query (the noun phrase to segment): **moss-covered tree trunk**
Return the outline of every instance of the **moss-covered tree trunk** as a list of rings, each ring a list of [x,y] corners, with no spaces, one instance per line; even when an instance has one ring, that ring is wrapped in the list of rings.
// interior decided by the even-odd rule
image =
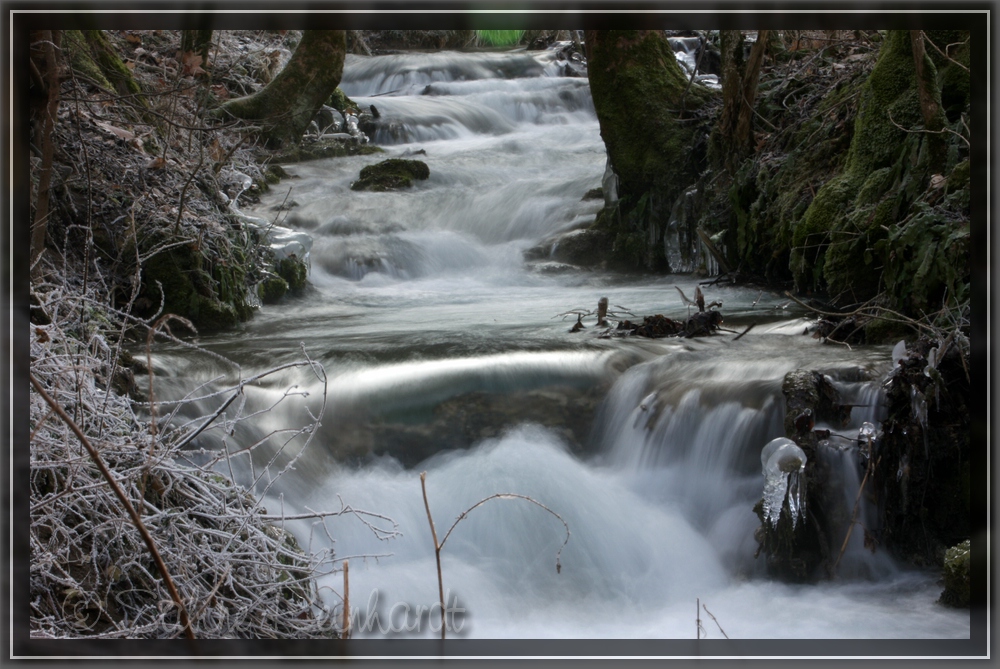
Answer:
[[[136,102],[145,106],[146,102],[140,87],[102,31],[98,30],[64,30],[63,46],[76,75],[86,77],[96,84],[125,96],[129,96]]]
[[[695,183],[705,165],[706,126],[696,114],[713,95],[710,91],[696,84],[690,85],[662,31],[587,31],[585,35],[589,82],[602,136],[613,168],[619,179],[618,200],[614,210],[602,212],[598,222],[612,231],[615,239],[612,254],[617,261],[634,267],[657,270],[668,269],[662,238],[674,202],[685,189]],[[681,117],[681,109],[686,109],[686,118]]]
[[[334,91],[341,80],[346,50],[346,33],[342,30],[305,30],[299,44],[285,68],[263,89],[252,95],[228,101],[222,105],[217,113],[261,122],[263,128],[262,135],[270,144],[297,143],[315,114]]]

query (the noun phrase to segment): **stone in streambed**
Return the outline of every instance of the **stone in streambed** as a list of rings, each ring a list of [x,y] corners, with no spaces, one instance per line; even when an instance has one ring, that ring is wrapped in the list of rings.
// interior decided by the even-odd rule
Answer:
[[[367,166],[361,170],[360,179],[351,185],[352,190],[367,190],[381,192],[411,187],[414,180],[426,180],[429,176],[429,168],[423,161],[399,159],[390,159],[376,164]]]

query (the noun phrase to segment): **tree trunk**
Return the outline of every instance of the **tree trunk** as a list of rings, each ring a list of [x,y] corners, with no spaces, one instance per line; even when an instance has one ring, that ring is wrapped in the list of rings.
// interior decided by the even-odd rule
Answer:
[[[77,31],[79,30],[64,31],[64,44],[70,62],[77,75],[82,75],[98,85],[124,96],[132,96],[133,100],[145,106],[145,99],[142,95],[142,90],[107,39],[102,31],[97,30]]]
[[[695,112],[713,96],[710,91],[696,84],[690,86],[661,30],[651,31],[586,31],[585,36],[589,82],[602,136],[613,168],[618,177],[618,203],[602,213],[600,220],[615,233],[613,255],[624,264],[652,269],[666,269],[666,258],[661,240],[672,206],[680,193],[696,181],[704,165],[704,128],[697,118],[680,118],[680,111]]]
[[[56,50],[59,46],[61,31],[38,31],[33,35],[39,38],[44,56],[44,72],[35,64],[35,69],[43,76],[47,92],[47,99],[42,126],[41,148],[42,158],[34,216],[31,224],[30,247],[30,265],[34,266],[45,248],[49,210],[50,188],[54,149],[53,131],[58,111],[59,97],[59,76]],[[36,274],[38,270],[32,267],[32,275]]]
[[[252,95],[228,101],[217,110],[216,114],[261,122],[263,126],[262,136],[271,144],[278,145],[288,142],[298,142],[316,113],[337,87],[341,78],[346,50],[346,33],[342,30],[323,31],[306,29],[299,44],[285,68],[263,89]]]
[[[733,174],[743,159],[749,155],[753,148],[752,117],[759,75],[769,31],[761,30],[747,60],[743,58],[744,40],[740,30],[720,31],[722,58],[723,109],[713,141],[714,162]]]

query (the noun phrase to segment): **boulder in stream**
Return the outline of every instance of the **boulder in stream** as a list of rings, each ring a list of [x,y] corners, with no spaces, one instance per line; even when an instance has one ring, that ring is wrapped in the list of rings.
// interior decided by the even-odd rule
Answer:
[[[424,180],[428,178],[430,173],[427,164],[421,161],[395,158],[364,167],[360,173],[360,179],[351,184],[352,190],[367,190],[381,192],[411,187],[414,180]]]
[[[768,499],[768,486],[775,487],[762,455],[766,478],[763,498],[753,509],[762,523],[756,534],[759,545],[757,555],[766,555],[768,571],[773,576],[790,582],[807,582],[832,573],[850,520],[851,510],[844,504],[843,483],[821,447],[822,431],[814,429],[817,419],[838,424],[843,423],[843,411],[839,395],[828,376],[812,370],[794,370],[786,375],[781,388],[786,400],[785,432],[787,436],[764,447],[764,455],[779,442],[802,453],[802,468],[793,472],[787,472],[788,481],[782,493],[784,498],[779,515],[775,521],[776,500]]]
[[[918,566],[941,565],[947,549],[970,537],[971,451],[969,341],[963,333],[956,331],[946,337],[934,338],[926,336],[897,348],[894,367],[884,384],[888,411],[875,456],[878,462],[873,474],[873,486],[878,498],[882,540],[895,556]]]

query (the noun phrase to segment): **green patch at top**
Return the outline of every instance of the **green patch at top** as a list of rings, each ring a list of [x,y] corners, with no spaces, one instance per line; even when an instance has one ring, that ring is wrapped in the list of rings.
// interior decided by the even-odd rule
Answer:
[[[524,30],[476,30],[477,38],[482,42],[494,46],[512,46],[519,43],[525,32]]]

